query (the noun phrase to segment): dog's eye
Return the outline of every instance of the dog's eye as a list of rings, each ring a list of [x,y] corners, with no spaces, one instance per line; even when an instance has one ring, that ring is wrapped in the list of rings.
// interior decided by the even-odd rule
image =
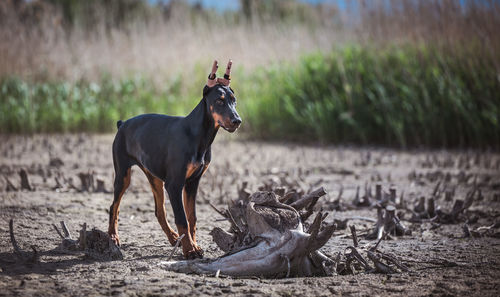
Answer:
[[[219,105],[223,105],[224,104],[223,100],[219,98],[219,99],[216,100],[216,103]]]

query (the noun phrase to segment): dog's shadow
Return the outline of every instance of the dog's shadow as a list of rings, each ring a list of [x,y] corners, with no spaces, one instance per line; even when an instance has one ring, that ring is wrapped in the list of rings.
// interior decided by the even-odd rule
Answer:
[[[0,266],[2,270],[1,274],[13,276],[14,275],[21,275],[34,273],[38,274],[49,275],[59,274],[63,271],[75,265],[82,264],[92,264],[98,261],[86,257],[84,253],[62,253],[56,249],[46,251],[40,251],[37,253],[37,257],[26,258],[21,258],[14,252],[8,252],[0,253]],[[33,256],[32,251],[29,256]]]
[[[94,259],[86,255],[83,251],[67,252],[62,252],[57,248],[45,251],[38,251],[36,257],[21,258],[14,252],[6,252],[0,253],[0,266],[1,270],[0,274],[12,276],[30,274],[32,273],[46,275],[58,275],[76,265],[91,265],[99,263],[101,267],[112,266],[119,262],[126,263],[127,267],[132,262],[137,261],[160,260],[165,260],[169,256],[164,254],[140,255],[129,257],[119,260],[100,260]],[[184,260],[182,254],[172,256],[172,260]],[[122,249],[125,253],[127,250],[127,245],[123,245]],[[33,252],[24,252],[28,255],[33,256]]]

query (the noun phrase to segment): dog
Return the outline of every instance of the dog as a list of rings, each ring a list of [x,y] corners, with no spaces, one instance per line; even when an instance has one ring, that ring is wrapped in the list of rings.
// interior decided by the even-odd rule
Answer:
[[[114,187],[114,199],[109,212],[109,226],[108,233],[113,241],[119,245],[118,226],[119,204],[130,183],[132,166],[138,165],[145,174],[151,186],[155,202],[155,214],[170,243],[174,246],[181,235],[182,252],[186,259],[203,258],[203,250],[196,244],[196,211],[195,202],[200,179],[206,171],[210,163],[212,154],[211,146],[220,127],[232,133],[239,127],[242,121],[236,110],[236,98],[230,86],[231,59],[227,65],[224,78],[216,78],[218,64],[215,60],[203,91],[203,97],[197,106],[186,117],[178,117],[159,114],[143,114],[124,121],[117,121],[117,131],[112,148],[115,174]],[[166,219],[165,199],[163,187],[167,192],[173,210],[178,233],[171,227]]]

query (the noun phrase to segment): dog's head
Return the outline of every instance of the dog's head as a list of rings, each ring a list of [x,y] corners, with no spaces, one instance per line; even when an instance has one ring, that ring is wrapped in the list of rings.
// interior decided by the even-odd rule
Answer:
[[[216,78],[216,73],[218,66],[217,61],[214,61],[211,74],[209,74],[207,84],[204,88],[203,94],[208,106],[209,112],[213,118],[216,127],[221,127],[230,132],[234,132],[241,124],[241,119],[236,110],[236,98],[233,91],[230,86],[230,74],[232,63],[231,59],[227,66],[224,78]]]

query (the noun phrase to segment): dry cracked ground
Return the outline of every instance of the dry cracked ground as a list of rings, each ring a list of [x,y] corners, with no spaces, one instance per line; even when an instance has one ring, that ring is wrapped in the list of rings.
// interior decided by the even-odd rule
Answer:
[[[133,169],[132,183],[121,204],[119,228],[124,260],[101,262],[90,259],[81,253],[63,254],[53,251],[62,242],[52,225],[64,220],[75,237],[83,224],[107,231],[108,210],[112,199],[113,168],[111,154],[112,135],[81,135],[0,136],[0,296],[29,296],[66,295],[70,296],[121,295],[159,296],[170,295],[305,296],[349,295],[356,296],[392,295],[439,296],[471,295],[498,296],[500,291],[500,154],[495,152],[473,151],[398,150],[393,149],[322,146],[254,142],[230,137],[219,137],[213,145],[213,161],[201,184],[197,202],[199,242],[208,258],[222,255],[208,233],[216,226],[225,228],[229,225],[209,206],[208,202],[222,208],[235,197],[244,182],[251,193],[263,186],[293,188],[306,192],[324,185],[328,195],[316,206],[330,212],[328,219],[347,220],[347,225],[355,225],[362,245],[371,242],[362,236],[373,231],[373,223],[366,219],[376,219],[376,209],[368,207],[356,207],[352,204],[359,186],[359,198],[378,182],[386,192],[391,186],[396,187],[399,204],[398,213],[412,234],[381,242],[379,249],[394,255],[410,268],[408,272],[389,274],[366,273],[358,270],[355,274],[317,277],[277,279],[217,277],[179,274],[162,269],[159,263],[168,259],[172,250],[154,215],[154,201],[146,178],[138,168]],[[456,199],[464,200],[473,188],[477,189],[472,205],[450,223],[426,219],[413,220],[415,205],[420,199],[434,197],[436,207],[446,212],[451,210]],[[14,219],[14,229],[17,241],[25,252],[34,244],[40,255],[40,262],[32,265],[21,263],[14,254],[9,235],[8,221]],[[332,257],[353,243],[348,228],[340,228],[321,250]],[[26,173],[30,189],[22,188],[21,170]],[[167,204],[168,220],[173,223],[172,211]],[[179,249],[173,257],[177,260],[182,259]],[[470,232],[463,231],[466,223]]]

